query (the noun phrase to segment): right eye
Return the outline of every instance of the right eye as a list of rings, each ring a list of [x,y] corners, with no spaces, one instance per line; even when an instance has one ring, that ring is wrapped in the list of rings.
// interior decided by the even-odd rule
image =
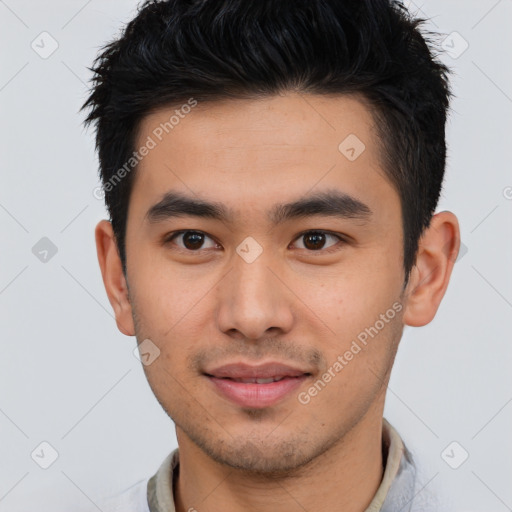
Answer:
[[[213,239],[201,231],[189,230],[181,230],[170,234],[170,235],[165,238],[165,243],[167,244],[174,241],[175,239],[181,241],[181,243],[175,243],[179,249],[189,252],[197,252],[214,247],[218,245]],[[205,248],[201,246],[205,243],[205,239],[210,239],[211,241],[210,247]]]

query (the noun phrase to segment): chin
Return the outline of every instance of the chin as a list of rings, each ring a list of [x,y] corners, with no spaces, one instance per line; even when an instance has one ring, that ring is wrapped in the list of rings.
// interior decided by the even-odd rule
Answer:
[[[282,443],[277,446],[273,443],[272,446],[268,446],[260,445],[250,441],[245,441],[238,446],[233,445],[226,449],[214,449],[207,452],[209,456],[217,462],[241,471],[262,476],[276,476],[286,474],[296,470],[309,462],[312,459],[297,449],[296,443]]]
[[[245,472],[263,477],[271,477],[288,476],[307,465],[326,450],[328,446],[315,446],[310,440],[300,438],[295,434],[286,439],[271,437],[272,433],[251,433],[247,431],[238,437],[227,434],[222,439],[216,438],[206,438],[198,432],[190,432],[186,434],[204,453],[217,463]]]

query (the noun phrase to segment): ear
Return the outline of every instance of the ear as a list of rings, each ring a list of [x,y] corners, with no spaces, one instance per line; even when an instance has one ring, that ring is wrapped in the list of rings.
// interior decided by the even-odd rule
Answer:
[[[405,291],[405,310],[403,320],[406,325],[417,327],[430,323],[434,318],[448,285],[452,271],[460,249],[460,231],[456,216],[450,212],[439,212],[432,218],[430,226],[424,232],[420,240],[416,262],[411,272],[410,279]]]
[[[119,330],[124,334],[128,336],[134,336],[135,334],[131,305],[129,300],[127,283],[122,269],[122,265],[111,223],[106,220],[102,220],[97,225],[95,231],[97,254],[104,285],[111,305],[114,310],[117,325]]]

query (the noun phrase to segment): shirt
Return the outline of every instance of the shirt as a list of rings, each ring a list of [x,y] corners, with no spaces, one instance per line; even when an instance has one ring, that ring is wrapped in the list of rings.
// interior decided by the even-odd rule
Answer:
[[[421,484],[418,479],[416,467],[411,454],[406,447],[397,431],[384,418],[383,423],[383,453],[385,464],[384,474],[380,485],[370,504],[364,512],[441,512],[440,503]],[[168,455],[156,472],[151,478],[140,481],[135,485],[104,503],[101,508],[105,512],[175,512],[173,493],[173,477],[179,465],[179,447]]]

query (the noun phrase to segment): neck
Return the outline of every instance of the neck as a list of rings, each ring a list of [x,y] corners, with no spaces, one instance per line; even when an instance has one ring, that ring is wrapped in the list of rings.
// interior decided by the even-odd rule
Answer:
[[[177,428],[180,457],[179,473],[174,486],[174,496],[177,512],[191,512],[205,510],[212,512],[263,512],[269,510],[269,503],[274,512],[314,510],[318,512],[341,510],[345,512],[359,512],[366,509],[371,502],[380,484],[383,474],[382,443],[382,411],[375,411],[379,414],[368,414],[338,442],[306,465],[299,468],[294,472],[281,476],[272,475],[272,477],[256,475],[223,465],[213,460],[188,438],[184,432]]]

